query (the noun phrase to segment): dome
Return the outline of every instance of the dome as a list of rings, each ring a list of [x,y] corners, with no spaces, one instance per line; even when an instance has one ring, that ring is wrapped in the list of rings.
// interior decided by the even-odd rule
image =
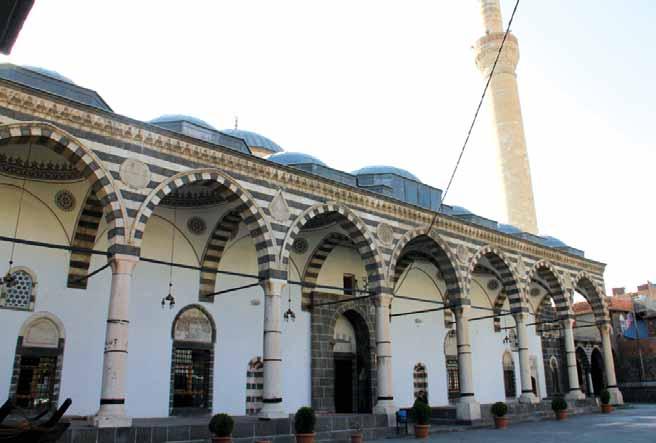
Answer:
[[[499,223],[498,228],[499,231],[506,234],[518,234],[522,233],[522,230],[512,225]]]
[[[328,166],[317,158],[307,154],[295,152],[280,152],[269,157],[268,159],[276,163],[284,165],[312,164],[323,166]]]
[[[283,152],[283,149],[277,144],[268,138],[257,133],[239,129],[225,129],[220,132],[243,139],[250,148],[261,148],[274,153]]]
[[[413,174],[406,170],[397,167],[380,165],[376,165],[374,166],[370,166],[364,167],[352,172],[353,175],[378,174],[395,174],[408,179],[416,181],[421,183],[421,181]]]
[[[64,76],[57,72],[44,68],[36,66],[30,66],[26,65],[21,67],[29,70],[51,78],[71,84],[76,84],[72,80],[65,76]]]
[[[568,245],[561,241],[561,240],[551,236],[544,236],[542,237],[544,240],[544,244],[549,247],[555,248],[564,247],[568,247]]]
[[[461,206],[452,206],[451,209],[450,213],[455,216],[462,215],[474,215],[472,212],[465,208]]]
[[[174,122],[185,121],[204,128],[212,130],[216,130],[216,128],[204,121],[200,119],[188,115],[178,114],[165,114],[160,116],[149,121],[149,123],[153,124],[164,123],[170,123]]]

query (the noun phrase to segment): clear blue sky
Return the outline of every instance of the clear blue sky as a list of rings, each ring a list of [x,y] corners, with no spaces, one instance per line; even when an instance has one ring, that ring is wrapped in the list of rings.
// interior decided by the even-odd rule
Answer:
[[[311,153],[335,168],[349,171],[368,164],[386,163],[406,168],[431,185],[444,188],[483,87],[470,47],[482,33],[476,0],[335,0],[328,2],[301,0],[254,0],[199,2],[118,0],[111,2],[71,0],[36,2],[11,56],[2,59],[15,63],[38,65],[59,71],[81,85],[97,90],[116,112],[145,121],[163,113],[189,113],[220,127],[230,127],[238,114],[241,127],[267,135],[288,150]],[[656,248],[653,170],[656,158],[651,107],[656,101],[656,60],[656,2],[645,0],[522,0],[512,29],[520,41],[521,58],[518,75],[540,230],[585,251],[587,257],[607,263],[606,286],[633,286],[656,277],[653,254]],[[462,205],[485,216],[503,221],[495,147],[486,110],[481,116],[447,203]],[[515,0],[502,0],[506,23]]]

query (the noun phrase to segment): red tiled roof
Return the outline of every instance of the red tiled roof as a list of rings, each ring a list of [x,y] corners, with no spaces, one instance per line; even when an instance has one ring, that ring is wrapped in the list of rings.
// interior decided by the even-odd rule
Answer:
[[[609,310],[613,311],[617,311],[630,312],[633,310],[633,302],[631,296],[618,296],[606,297],[606,300]],[[574,303],[573,307],[572,307],[575,314],[583,314],[588,313],[592,311],[590,304],[586,301]]]

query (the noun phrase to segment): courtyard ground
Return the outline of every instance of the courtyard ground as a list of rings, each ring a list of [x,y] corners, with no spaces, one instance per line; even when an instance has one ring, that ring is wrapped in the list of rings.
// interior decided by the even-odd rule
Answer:
[[[505,443],[519,442],[526,443],[564,443],[568,442],[583,443],[631,443],[656,442],[656,404],[639,404],[616,410],[611,415],[599,414],[583,415],[569,418],[565,421],[560,422],[550,420],[512,424],[505,430],[497,430],[489,428],[434,434],[430,436],[427,442],[459,442],[463,443],[486,442],[492,443],[496,442]],[[408,438],[381,440],[377,443],[408,443]]]

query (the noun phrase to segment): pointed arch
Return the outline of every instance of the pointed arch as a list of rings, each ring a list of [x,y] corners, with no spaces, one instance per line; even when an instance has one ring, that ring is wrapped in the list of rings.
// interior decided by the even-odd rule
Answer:
[[[335,232],[331,232],[322,239],[310,256],[307,262],[302,278],[303,287],[302,288],[302,296],[307,299],[311,296],[324,263],[335,247],[344,245],[353,247],[354,245],[350,237],[340,233]]]
[[[76,224],[71,243],[72,248],[86,249],[90,250],[94,248],[97,238],[103,212],[102,204],[94,192],[90,191],[86,196],[84,204],[81,209]],[[91,252],[72,251],[70,257],[67,284],[67,288],[86,289],[88,280],[87,279],[79,280],[83,277],[87,275],[89,269],[92,256]]]
[[[234,236],[239,229],[239,225],[242,219],[238,210],[230,210],[221,216],[211,233],[206,245],[201,261],[201,266],[199,290],[199,301],[210,302],[214,302],[214,297],[208,295],[215,292],[217,273],[218,268],[227,244]]]
[[[198,182],[211,182],[218,183],[221,187],[222,199],[228,203],[237,202],[237,206],[234,210],[239,213],[255,243],[258,259],[258,266],[260,277],[265,278],[269,277],[275,266],[276,256],[271,226],[251,195],[231,177],[216,169],[208,168],[185,171],[168,178],[149,194],[141,206],[135,218],[136,221],[130,233],[130,243],[136,247],[140,248],[147,222],[155,209],[166,196],[186,185]]]
[[[93,151],[84,145],[75,137],[51,124],[43,122],[22,122],[0,126],[0,145],[15,144],[37,144],[51,150],[67,159],[80,174],[87,179],[93,192],[99,200],[104,210],[106,220],[109,226],[108,235],[110,247],[116,244],[125,244],[126,237],[125,226],[128,219],[125,207],[113,178]]]
[[[278,262],[281,267],[281,274],[287,277],[291,247],[304,225],[315,218],[325,214],[336,214],[341,228],[345,230],[357,249],[363,261],[368,277],[368,288],[376,293],[391,292],[385,285],[383,262],[382,256],[371,233],[361,219],[350,209],[343,205],[336,203],[328,203],[313,206],[305,210],[292,224],[283,242]]]
[[[573,280],[573,285],[575,290],[582,294],[591,306],[594,314],[595,320],[598,325],[601,325],[610,323],[610,318],[603,291],[584,270],[577,274]]]
[[[519,312],[528,312],[528,304],[522,291],[521,281],[516,275],[510,261],[502,251],[492,246],[488,245],[480,248],[474,256],[470,259],[465,286],[467,293],[470,289],[474,271],[484,257],[487,259],[492,269],[500,280],[503,287],[495,303],[496,308],[499,304],[503,306],[506,296],[510,305],[510,311],[514,313]]]
[[[527,280],[529,283],[535,279],[540,279],[545,283],[548,294],[554,301],[558,319],[566,319],[572,317],[571,307],[564,291],[564,285],[557,271],[551,263],[545,260],[540,260],[534,264],[527,274]]]
[[[436,231],[426,227],[420,227],[407,232],[403,236],[397,243],[392,253],[387,273],[390,287],[394,288],[399,277],[407,266],[416,258],[426,259],[433,263],[439,270],[445,282],[446,288],[446,298],[453,307],[462,304],[464,297],[456,260],[449,246]]]

